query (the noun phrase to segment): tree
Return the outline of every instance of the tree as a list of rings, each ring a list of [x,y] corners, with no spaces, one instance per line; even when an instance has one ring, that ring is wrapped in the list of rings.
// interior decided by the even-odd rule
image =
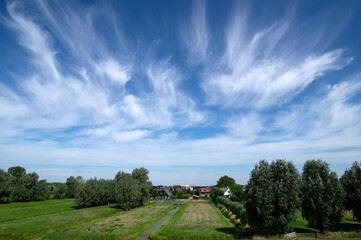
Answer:
[[[9,190],[10,184],[10,175],[6,172],[4,170],[0,169],[0,203],[10,202],[8,201],[10,201],[9,196],[10,198],[10,188]]]
[[[149,171],[143,167],[139,168],[137,168],[132,171],[132,176],[134,179],[139,181],[140,187],[141,196],[140,199],[140,205],[142,205],[147,201],[149,200],[150,193],[153,187],[152,183],[149,180],[149,176],[148,178]]]
[[[244,201],[244,195],[243,186],[238,184],[234,184],[230,189],[232,193],[231,199],[232,201],[236,201],[239,202]]]
[[[230,188],[234,186],[235,184],[235,180],[233,178],[229,177],[227,175],[220,177],[220,178],[217,182],[217,187],[222,188],[228,187]]]
[[[84,183],[84,181],[82,177],[81,176],[77,176],[76,178],[72,176],[68,177],[66,183],[67,188],[67,192],[66,196],[69,198],[74,198],[76,191],[77,187],[82,183]]]
[[[10,167],[8,170],[8,175],[9,173],[10,177],[15,177],[13,178],[18,179],[26,174],[26,172],[25,168],[18,166],[14,167]]]
[[[139,181],[133,178],[132,174],[127,173],[123,172],[118,172],[115,178],[115,185],[114,189],[117,206],[124,210],[128,210],[135,207],[139,206],[140,201],[141,197],[141,193],[139,185]]]
[[[64,183],[58,183],[53,193],[54,195],[54,199],[62,199],[66,197],[67,187],[68,186]]]
[[[260,161],[251,172],[251,176],[245,189],[245,196],[246,202],[245,206],[247,211],[247,218],[249,223],[256,232],[268,232],[283,233],[291,230],[290,222],[296,218],[295,212],[299,204],[299,173],[291,162],[287,162],[283,160],[278,159],[270,165],[264,160]]]
[[[217,199],[219,196],[223,197],[224,195],[224,191],[220,190],[220,188],[216,187],[214,187],[210,192],[210,197],[212,201],[212,202],[216,203]]]
[[[277,160],[272,162],[271,166],[270,166],[272,174],[272,193],[274,198],[273,201],[274,208],[273,209],[272,216],[273,220],[272,224],[274,229],[279,233],[289,232],[291,229],[290,221],[296,220],[296,210],[300,207],[299,189],[300,179],[300,175],[295,167],[292,162],[287,162],[284,160]]]
[[[347,210],[352,210],[353,214],[354,217],[359,221],[361,221],[361,166],[361,161],[359,164],[356,160],[352,165],[351,169],[347,169],[341,178],[340,181],[343,187],[346,192],[346,195],[344,205]]]
[[[326,162],[319,160],[308,160],[304,165],[303,169],[301,189],[302,193],[302,215],[308,222],[311,227],[316,227],[321,231],[333,229],[338,225],[341,219],[343,207],[344,192],[335,172],[330,172],[328,164]]]

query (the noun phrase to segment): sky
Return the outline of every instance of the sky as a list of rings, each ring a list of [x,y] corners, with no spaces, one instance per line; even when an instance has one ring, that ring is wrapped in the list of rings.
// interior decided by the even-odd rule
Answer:
[[[301,173],[304,162],[310,159],[321,159],[328,162],[332,171],[336,171],[339,176],[356,161],[361,161],[361,2],[349,0],[281,1],[182,1],[166,0],[144,1],[53,1],[32,0],[28,1],[0,1],[0,168],[6,170],[12,166],[24,166],[28,172],[36,171],[42,180],[65,182],[67,177],[80,175],[87,179],[93,177],[111,179],[119,171],[131,172],[135,168],[143,166],[149,170],[150,179],[154,185],[165,184],[213,185],[223,174],[233,177],[237,183],[246,184],[252,169],[262,158],[270,162],[276,159],[292,161]]]

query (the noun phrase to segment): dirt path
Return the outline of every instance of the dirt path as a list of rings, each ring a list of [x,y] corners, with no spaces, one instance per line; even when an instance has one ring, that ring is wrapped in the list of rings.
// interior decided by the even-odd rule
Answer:
[[[178,209],[179,208],[174,208],[176,209],[171,210],[168,214],[156,223],[149,229],[141,235],[135,239],[139,240],[147,240],[150,235],[152,234],[162,226],[166,220],[170,218]]]

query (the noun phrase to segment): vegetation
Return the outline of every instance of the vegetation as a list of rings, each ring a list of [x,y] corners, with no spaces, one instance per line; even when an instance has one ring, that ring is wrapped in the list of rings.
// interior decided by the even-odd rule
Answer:
[[[230,187],[230,188],[236,184],[234,179],[226,175],[221,177],[220,178],[217,182],[217,187],[222,188]]]
[[[62,200],[56,200],[23,202],[16,202],[5,204],[0,205],[0,222],[22,219],[32,217],[54,213],[69,211],[73,210],[76,206],[73,199],[66,199]]]
[[[236,183],[234,179],[226,175],[221,177],[220,178],[217,182],[217,185],[215,185],[219,188],[225,188],[229,187],[232,193],[232,197],[231,195],[233,201],[244,201],[244,195],[243,186]]]
[[[291,162],[287,162],[284,160],[275,160],[270,166],[266,161],[261,160],[252,171],[251,175],[245,190],[245,194],[247,215],[248,222],[254,231],[259,232],[284,233],[291,229],[290,222],[296,218],[295,212],[299,204],[299,190],[298,186],[299,180],[299,173]]]
[[[355,162],[354,162],[351,168],[346,170],[340,180],[343,187],[346,192],[346,195],[344,205],[347,210],[352,210],[353,216],[359,221],[361,221],[361,163]]]
[[[134,238],[151,227],[156,222],[166,215],[173,208],[173,204],[167,204],[153,203],[137,208],[130,210],[132,211],[123,212],[119,214],[112,215],[108,217],[99,219],[68,229],[49,234],[44,237],[46,239],[105,239]]]
[[[308,222],[310,226],[318,228],[321,231],[335,229],[341,220],[343,207],[344,192],[335,172],[330,172],[329,168],[327,163],[320,160],[309,160],[304,164],[303,171],[301,188],[302,196],[302,215]]]
[[[149,237],[152,239],[165,239],[169,238],[174,239],[186,238],[193,239],[227,239],[225,238],[233,239],[234,230],[233,226],[218,210],[212,203],[202,202],[200,203],[189,203],[185,204],[166,221],[163,227]]]
[[[34,201],[39,201],[46,200],[48,197],[50,189],[47,184],[45,180],[39,181],[39,176],[35,172],[27,174],[25,169],[19,166],[14,167],[10,167],[7,173],[0,169],[0,202],[9,202],[13,201],[17,202]]]
[[[220,190],[220,188],[216,187],[214,187],[210,192],[210,197],[213,203],[214,201],[215,205],[217,202],[217,198],[219,197],[223,197],[224,195],[224,191]]]
[[[50,213],[45,215],[35,216],[30,217],[33,214],[28,213],[29,217],[5,222],[0,222],[0,239],[29,239],[42,236],[47,233],[67,228],[87,222],[96,219],[109,216],[113,214],[119,213],[122,211],[114,207],[114,205],[109,205],[103,206],[96,207],[77,210],[66,211],[55,213]],[[40,209],[34,208],[34,212],[40,213]],[[56,201],[68,201],[66,200],[53,200]],[[0,215],[2,215],[2,210],[0,210]],[[47,202],[40,202],[42,203],[48,203]],[[41,207],[41,204],[37,206]]]
[[[75,177],[71,176],[66,180],[66,197],[69,198],[74,198],[76,194],[77,189],[83,182],[84,184],[84,179],[80,176]]]
[[[236,219],[238,219],[240,225],[243,226],[244,226],[247,224],[247,220],[246,211],[243,204],[242,204],[238,202],[234,202],[230,199],[226,198],[222,196],[218,196],[215,202],[217,204],[215,205],[220,205],[220,207],[223,207],[227,209],[227,215],[230,216],[235,215],[235,219],[231,219],[236,221],[232,222],[236,225],[237,223]]]

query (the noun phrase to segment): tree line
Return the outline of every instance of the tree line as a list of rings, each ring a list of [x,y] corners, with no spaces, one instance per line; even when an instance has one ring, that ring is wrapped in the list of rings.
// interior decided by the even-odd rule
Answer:
[[[7,172],[1,169],[0,170],[0,203],[5,203],[13,201],[19,202],[30,201],[41,201],[47,199],[50,191],[50,189],[45,180],[39,180],[39,176],[35,172],[31,173],[26,173],[26,169],[19,166],[15,167],[10,167]]]
[[[222,200],[223,192],[218,188],[214,188],[211,193],[211,200],[217,204],[221,203],[229,209],[233,209],[238,216],[243,221],[247,221],[254,231],[260,233],[284,233],[292,230],[291,221],[296,220],[296,211],[300,210],[303,216],[308,222],[309,226],[317,228],[322,232],[326,230],[333,230],[338,226],[345,210],[352,211],[354,218],[361,222],[361,163],[354,162],[351,168],[346,170],[339,180],[336,173],[330,171],[328,163],[321,160],[310,160],[306,161],[303,167],[302,176],[297,170],[292,162],[288,162],[284,160],[279,160],[273,161],[270,165],[266,160],[261,160],[255,167],[250,174],[250,178],[245,187],[244,196],[244,205],[246,216],[246,220],[244,220],[244,215],[239,213],[244,213],[240,205],[234,204],[229,200]],[[228,180],[227,178],[227,184],[233,183]]]
[[[148,177],[149,171],[143,167],[134,169],[132,173],[118,172],[114,179],[109,180],[93,178],[85,181],[81,176],[71,176],[67,178],[66,183],[56,183],[50,186],[45,180],[38,181],[39,177],[35,172],[27,174],[25,168],[19,166],[9,168],[7,172],[0,169],[0,203],[10,202],[39,201],[48,199],[51,195],[54,199],[71,198],[75,198],[75,202],[79,208],[89,207],[115,203],[120,209],[127,210],[142,205],[147,201],[152,190],[153,186]]]

